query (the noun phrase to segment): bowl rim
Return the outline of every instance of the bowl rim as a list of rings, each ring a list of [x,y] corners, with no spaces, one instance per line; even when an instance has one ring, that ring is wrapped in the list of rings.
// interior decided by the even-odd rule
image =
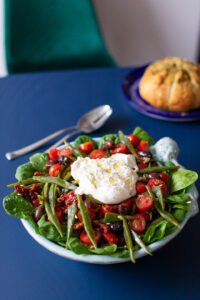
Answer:
[[[81,262],[96,264],[114,264],[123,263],[131,261],[130,258],[118,258],[107,255],[103,255],[91,254],[92,255],[84,254],[77,254],[70,250],[68,250],[52,241],[51,241],[36,233],[33,227],[25,220],[21,219],[22,224],[31,237],[36,241],[42,246],[51,252],[60,256],[73,260]],[[185,218],[181,224],[181,228],[177,228],[173,233],[165,237],[160,241],[155,242],[149,245],[148,244],[148,249],[152,252],[158,250],[167,244],[177,236],[183,229],[186,224],[190,218],[198,213],[199,209],[197,200],[199,195],[194,183],[188,193],[190,197],[192,203],[190,204],[191,210],[187,212]],[[137,259],[142,257],[148,254],[142,249],[140,249],[134,252],[136,260]],[[172,159],[175,164],[178,164],[178,161],[176,159]],[[65,144],[57,148],[61,149],[65,147]],[[101,138],[92,138],[97,141]],[[73,142],[70,143],[73,145]]]

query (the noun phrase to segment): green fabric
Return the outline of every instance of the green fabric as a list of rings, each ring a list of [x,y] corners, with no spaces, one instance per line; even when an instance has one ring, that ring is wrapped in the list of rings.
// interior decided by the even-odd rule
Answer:
[[[28,72],[44,70],[67,69],[92,67],[111,66],[115,65],[105,46],[101,36],[92,4],[89,0],[5,0],[5,26],[6,56],[8,73]]]

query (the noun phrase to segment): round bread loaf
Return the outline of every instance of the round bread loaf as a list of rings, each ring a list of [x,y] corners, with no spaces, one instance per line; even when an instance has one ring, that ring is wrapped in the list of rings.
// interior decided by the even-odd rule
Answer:
[[[168,57],[164,59],[153,63],[145,70],[139,85],[139,89],[141,97],[152,105],[158,108],[165,110],[181,112],[188,111],[200,107],[200,65],[175,57]]]

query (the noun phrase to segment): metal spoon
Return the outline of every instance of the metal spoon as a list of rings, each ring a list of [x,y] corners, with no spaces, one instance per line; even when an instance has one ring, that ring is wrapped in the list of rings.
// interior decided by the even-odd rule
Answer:
[[[100,128],[107,120],[112,113],[112,108],[108,105],[102,105],[88,112],[81,117],[78,122],[76,126],[74,126],[62,129],[38,141],[18,150],[10,152],[7,152],[5,155],[8,160],[11,160],[21,156],[30,152],[38,148],[50,140],[60,135],[65,132],[75,129],[73,132],[65,136],[56,143],[50,148],[53,148],[58,147],[64,140],[80,132],[89,133],[90,133]]]

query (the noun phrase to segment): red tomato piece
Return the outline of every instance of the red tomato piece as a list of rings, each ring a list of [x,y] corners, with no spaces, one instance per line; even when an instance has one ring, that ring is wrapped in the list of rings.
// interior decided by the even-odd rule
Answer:
[[[145,195],[139,195],[136,200],[136,204],[137,208],[141,211],[145,211],[150,209],[153,206],[154,202],[153,197],[147,194]]]
[[[70,171],[71,171],[73,163],[72,161],[70,164]]]
[[[110,152],[112,154],[123,153],[127,153],[128,152],[128,148],[127,147],[124,143],[119,143],[121,144],[117,144],[114,148],[115,149],[111,149]]]
[[[39,206],[40,203],[38,198],[37,198],[33,200],[32,201],[32,205],[36,207]]]
[[[93,150],[90,154],[91,158],[94,159],[106,158],[107,156],[106,152],[102,151],[104,150],[97,149],[95,150]]]
[[[143,232],[145,230],[146,224],[145,218],[141,215],[143,214],[136,214],[135,213],[134,218],[133,220],[129,220],[129,222],[128,223],[131,229],[138,233]]]
[[[79,148],[83,153],[88,154],[89,154],[93,147],[93,142],[91,141],[87,142],[86,142],[82,144],[79,144]]]
[[[93,208],[89,207],[87,208],[90,216],[91,221],[92,220],[94,220],[96,216],[95,214],[95,210]],[[82,216],[80,210],[79,210],[77,215],[80,222],[84,221],[82,220]]]
[[[111,213],[116,213],[117,211],[117,205],[111,205],[105,204],[101,206],[101,210],[103,214],[108,213],[106,212]]]
[[[146,187],[144,183],[138,182],[136,184],[136,194],[139,195],[144,193],[145,191],[146,193]]]
[[[61,222],[63,217],[63,212],[61,207],[60,206],[56,206],[55,208],[55,212],[58,220],[60,221],[58,222]]]
[[[58,160],[58,151],[60,151],[54,148],[53,148],[49,150],[49,159],[52,160]]]
[[[117,235],[111,232],[106,232],[108,233],[103,233],[103,236],[107,243],[112,244],[118,244],[118,239]]]
[[[141,140],[138,147],[138,150],[143,151],[144,151],[149,149],[149,145],[147,141],[143,140]]]
[[[133,134],[129,134],[127,137],[127,138],[131,143],[133,146],[137,146],[139,142],[139,138],[135,135]]]
[[[169,178],[169,176],[165,173],[160,173],[159,175],[162,181],[163,180],[166,184],[168,182]]]
[[[55,164],[51,166],[49,170],[49,176],[53,177],[57,177],[57,176],[60,171],[62,167],[60,164]]]
[[[137,164],[139,169],[144,169],[148,167],[149,166],[145,163],[141,161],[142,162],[140,162]]]
[[[159,179],[150,179],[147,184],[148,186],[151,190],[157,186],[161,185],[161,187],[163,194],[165,194],[167,190],[167,186],[166,186],[165,182]]]
[[[80,235],[80,240],[87,245],[92,245],[92,242],[91,242],[89,237],[85,231],[82,231]],[[100,241],[101,237],[101,232],[96,230],[93,231],[95,239],[97,243]]]
[[[149,213],[146,211],[142,211],[139,213],[138,214],[144,217],[145,221],[150,221],[151,219]]]
[[[58,151],[58,156],[73,156],[73,154],[70,149],[66,148],[64,148],[59,150]]]
[[[130,208],[132,204],[132,202],[130,198],[127,199],[120,203],[121,204],[127,207],[128,208]]]
[[[73,204],[73,202],[76,202],[77,204],[77,196],[74,191],[75,190],[73,190],[69,192],[64,194],[64,196],[65,206],[67,207]],[[80,197],[82,197],[81,194]]]

